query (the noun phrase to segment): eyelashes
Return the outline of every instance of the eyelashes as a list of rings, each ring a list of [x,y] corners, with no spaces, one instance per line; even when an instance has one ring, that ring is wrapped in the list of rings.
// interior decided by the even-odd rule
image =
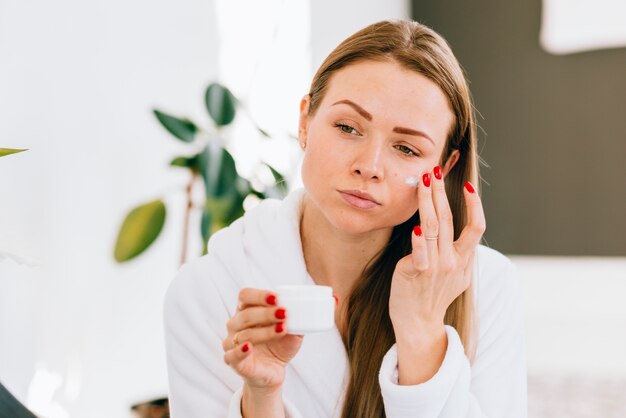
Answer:
[[[346,135],[353,136],[352,131],[353,131],[360,135],[360,133],[352,126],[346,123],[334,123],[334,125],[341,133]],[[413,156],[417,157],[421,155],[409,147],[401,144],[394,147],[399,150],[403,155],[413,157]]]
[[[345,131],[344,128],[348,128],[349,130],[353,130],[357,132],[355,128],[347,124],[341,123],[335,123],[334,125],[343,133],[350,134],[350,132]]]

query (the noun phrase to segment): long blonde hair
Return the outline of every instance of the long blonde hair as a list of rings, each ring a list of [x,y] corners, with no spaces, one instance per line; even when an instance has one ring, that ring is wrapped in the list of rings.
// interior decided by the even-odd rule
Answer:
[[[419,73],[436,83],[447,97],[455,117],[440,160],[442,166],[454,150],[460,150],[459,159],[446,178],[446,190],[454,220],[454,237],[456,241],[467,222],[463,191],[464,182],[470,180],[478,189],[478,159],[476,143],[475,115],[467,82],[459,64],[445,40],[432,29],[413,21],[392,20],[379,22],[366,27],[346,39],[332,51],[319,68],[311,83],[309,115],[313,116],[321,103],[333,73],[349,65],[368,60],[381,61],[395,61],[405,68]],[[344,341],[350,363],[350,377],[341,418],[374,418],[385,417],[384,408],[378,380],[378,373],[384,355],[395,342],[388,306],[392,275],[397,262],[411,251],[410,237],[413,226],[419,224],[419,210],[409,220],[395,227],[387,245],[366,267],[351,292],[347,305],[347,326]],[[475,335],[473,290],[472,285],[449,306],[445,316],[445,323],[452,326],[458,331],[469,359],[473,359],[475,348]]]

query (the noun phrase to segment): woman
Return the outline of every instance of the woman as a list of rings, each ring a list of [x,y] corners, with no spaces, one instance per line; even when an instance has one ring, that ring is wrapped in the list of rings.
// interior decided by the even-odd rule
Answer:
[[[478,171],[474,114],[466,79],[445,41],[431,29],[411,21],[384,21],[366,27],[341,43],[322,64],[300,106],[299,140],[304,152],[302,171],[304,188],[291,192],[284,201],[266,200],[211,238],[208,255],[183,266],[167,293],[165,311],[171,410],[174,417],[389,417],[526,417],[526,382],[520,293],[512,264],[501,254],[478,244],[486,226],[477,187]],[[332,331],[303,336],[290,334],[283,321],[288,315],[272,289],[281,284],[315,284],[332,286],[337,297],[336,326]]]

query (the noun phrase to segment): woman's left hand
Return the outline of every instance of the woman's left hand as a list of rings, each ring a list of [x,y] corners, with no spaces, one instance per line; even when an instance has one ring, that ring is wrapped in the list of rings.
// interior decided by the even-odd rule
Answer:
[[[436,166],[432,173],[425,173],[418,188],[420,224],[412,234],[412,253],[403,258],[397,263],[392,280],[389,305],[390,316],[397,338],[401,336],[409,338],[422,331],[442,330],[444,323],[444,316],[449,306],[470,284],[475,250],[485,230],[485,218],[480,198],[468,181],[462,191],[466,202],[468,221],[458,240],[453,242],[454,234],[452,213],[448,201],[440,168]],[[438,240],[425,238],[438,236]]]

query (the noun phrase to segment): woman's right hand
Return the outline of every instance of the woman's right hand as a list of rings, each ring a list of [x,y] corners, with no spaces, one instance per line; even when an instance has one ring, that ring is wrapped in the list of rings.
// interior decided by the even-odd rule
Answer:
[[[296,355],[300,348],[303,340],[303,336],[287,334],[284,328],[284,321],[288,313],[285,309],[277,305],[277,297],[272,291],[252,288],[245,288],[240,290],[237,310],[235,314],[227,323],[228,336],[223,340],[224,361],[240,375],[252,389],[273,389],[282,385],[285,375],[285,368],[289,361]],[[234,340],[236,335],[236,345]]]

